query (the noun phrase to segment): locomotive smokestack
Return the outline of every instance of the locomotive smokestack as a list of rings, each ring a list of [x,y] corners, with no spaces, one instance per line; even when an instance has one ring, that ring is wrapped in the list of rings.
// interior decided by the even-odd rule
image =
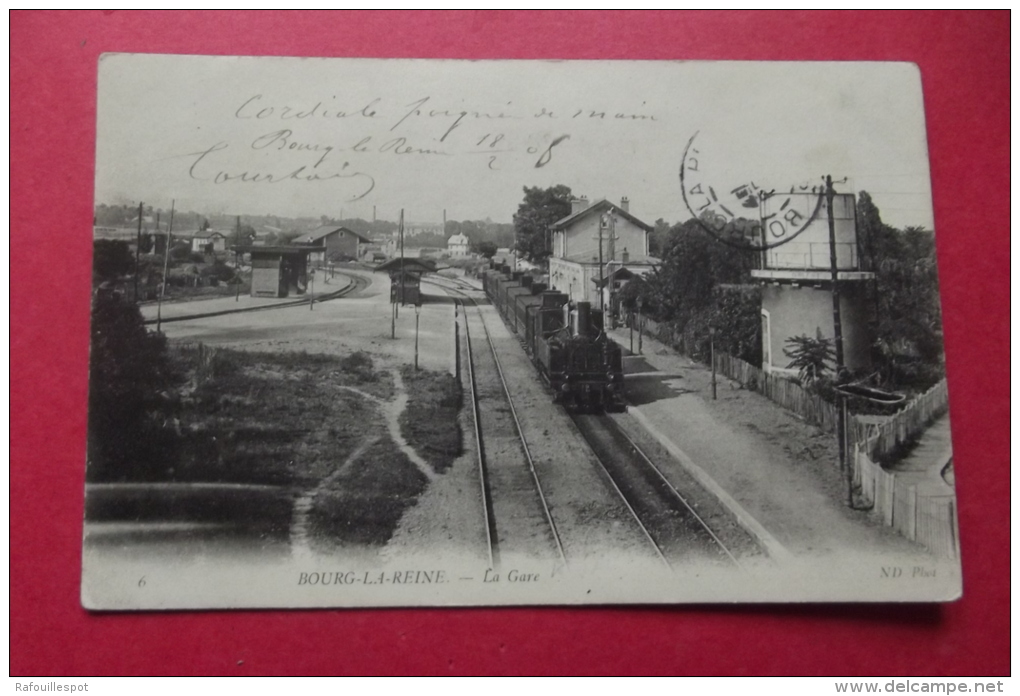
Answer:
[[[586,301],[576,303],[577,320],[576,334],[581,337],[586,337],[590,334],[591,320],[591,303]]]

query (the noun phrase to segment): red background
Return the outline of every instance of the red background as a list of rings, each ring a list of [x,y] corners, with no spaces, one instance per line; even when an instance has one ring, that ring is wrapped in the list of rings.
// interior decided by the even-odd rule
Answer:
[[[10,666],[12,674],[519,673],[793,674],[1006,674],[1009,670],[1009,157],[1010,29],[1008,12],[944,13],[799,12],[795,13],[558,13],[484,11],[456,13],[16,13],[11,14],[11,361]],[[296,611],[88,614],[78,602],[85,435],[97,56],[106,51],[262,55],[469,58],[830,60],[911,61],[920,65],[927,114],[964,561],[964,599],[952,605],[885,605]]]

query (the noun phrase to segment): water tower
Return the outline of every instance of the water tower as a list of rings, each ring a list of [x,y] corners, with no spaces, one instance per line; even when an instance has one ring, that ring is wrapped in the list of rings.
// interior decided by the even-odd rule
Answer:
[[[870,368],[872,338],[870,331],[872,308],[867,292],[868,282],[874,278],[874,273],[863,270],[856,223],[854,194],[836,194],[832,200],[835,235],[834,247],[830,239],[828,223],[829,210],[825,195],[806,192],[769,197],[761,203],[762,233],[768,246],[762,253],[762,268],[751,273],[762,285],[761,315],[764,371],[772,373],[795,375],[797,370],[788,368],[791,359],[784,354],[788,339],[796,336],[823,337],[835,342],[831,252],[835,250],[845,366],[853,372]]]

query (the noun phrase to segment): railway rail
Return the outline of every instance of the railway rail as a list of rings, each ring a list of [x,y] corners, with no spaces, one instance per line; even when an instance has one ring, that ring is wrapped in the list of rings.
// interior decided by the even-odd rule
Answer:
[[[554,559],[566,566],[567,561],[558,529],[553,518],[502,368],[498,354],[481,309],[469,291],[480,291],[466,282],[447,279],[443,283],[430,279],[426,281],[456,295],[464,314],[464,328],[467,347],[466,363],[473,418],[490,565],[497,569],[506,558],[534,558],[537,547],[546,546]]]
[[[735,555],[696,511],[684,495],[672,484],[655,463],[609,414],[591,414],[569,413],[571,420],[591,449],[598,466],[604,474],[610,488],[622,503],[658,558],[671,569],[683,563],[698,562],[729,565],[743,570]],[[475,287],[458,279],[443,278],[442,282],[426,281],[466,297],[464,290],[480,291]],[[469,376],[475,372],[475,364],[468,360]]]
[[[739,561],[681,493],[668,479],[654,462],[611,416],[604,414],[594,415],[572,414],[572,420],[592,448],[598,462],[660,558],[670,569],[680,562],[697,561],[726,564],[742,569]]]
[[[345,286],[331,293],[321,295],[313,299],[305,298],[251,307],[242,307],[224,310],[167,317],[146,319],[143,324],[168,323],[236,314],[287,308],[301,306],[307,306],[311,303],[320,303],[341,298],[362,290],[369,286],[371,281],[357,275],[352,274],[348,275],[338,271],[338,275],[345,275],[351,282]]]

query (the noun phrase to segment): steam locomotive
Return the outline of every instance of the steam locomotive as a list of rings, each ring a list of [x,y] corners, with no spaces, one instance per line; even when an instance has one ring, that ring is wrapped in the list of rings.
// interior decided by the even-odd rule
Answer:
[[[483,275],[483,285],[487,296],[500,313],[508,327],[518,335],[541,376],[554,392],[554,401],[586,411],[624,410],[622,363],[622,349],[604,332],[601,314],[593,312],[590,302],[570,302],[566,294],[550,288],[530,274],[511,272],[506,264],[489,268]]]

